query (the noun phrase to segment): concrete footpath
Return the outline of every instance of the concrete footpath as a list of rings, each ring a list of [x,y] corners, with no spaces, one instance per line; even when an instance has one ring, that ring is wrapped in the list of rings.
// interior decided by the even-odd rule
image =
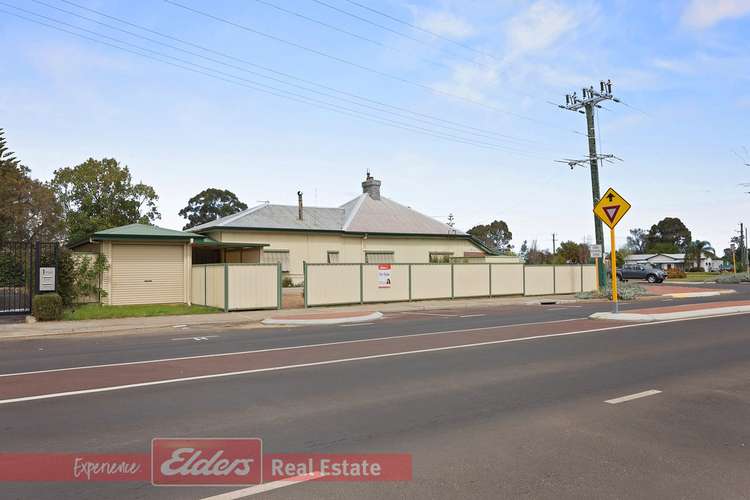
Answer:
[[[130,332],[163,328],[213,326],[235,326],[264,327],[262,320],[280,318],[287,320],[336,318],[336,323],[346,322],[346,316],[350,316],[355,321],[363,321],[361,316],[379,312],[390,312],[413,311],[450,308],[467,308],[505,306],[518,306],[545,303],[564,303],[575,302],[575,295],[557,295],[540,297],[516,296],[512,297],[441,300],[372,304],[303,309],[247,311],[210,314],[125,318],[93,320],[0,324],[0,339],[92,333]],[[308,320],[298,324],[312,324]]]

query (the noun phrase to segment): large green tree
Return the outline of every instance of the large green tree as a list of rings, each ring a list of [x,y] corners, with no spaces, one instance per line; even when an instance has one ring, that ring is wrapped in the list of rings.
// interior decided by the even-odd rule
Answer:
[[[55,198],[53,190],[45,183],[31,178],[29,168],[23,165],[8,148],[3,129],[0,130],[0,240],[15,240],[20,241],[37,240],[52,240],[58,238],[62,231],[61,207]]]
[[[114,158],[104,158],[100,160],[90,158],[83,163],[74,167],[67,167],[56,170],[52,184],[63,207],[67,235],[70,241],[79,240],[96,231],[112,227],[135,223],[150,223],[161,217],[156,205],[158,197],[153,187],[142,182],[134,183],[128,167],[122,166]]]
[[[692,240],[691,232],[679,218],[667,217],[652,226],[647,236],[647,251],[653,253],[670,253],[685,252]]]
[[[629,251],[635,254],[642,254],[647,252],[648,240],[648,232],[640,228],[630,229],[626,245]]]
[[[513,245],[510,243],[512,239],[512,234],[505,222],[501,220],[496,220],[486,225],[476,225],[466,232],[481,242],[487,247],[500,253],[508,254],[512,251]]]
[[[179,215],[189,221],[182,229],[188,229],[238,212],[247,209],[247,205],[238,199],[236,195],[231,191],[214,188],[208,188],[197,194],[188,201],[188,205],[179,211]]]
[[[584,264],[589,262],[590,254],[588,246],[584,244],[580,244],[573,241],[562,241],[556,251],[556,255],[561,264],[565,263],[572,264]]]
[[[685,256],[685,264],[692,264],[687,267],[700,267],[701,260],[703,259],[705,254],[715,255],[715,250],[708,241],[702,240],[693,240],[688,246]]]

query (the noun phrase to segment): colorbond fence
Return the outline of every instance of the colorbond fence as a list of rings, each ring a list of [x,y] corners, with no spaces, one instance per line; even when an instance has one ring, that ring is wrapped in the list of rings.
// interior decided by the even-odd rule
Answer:
[[[215,264],[193,265],[191,271],[191,300],[193,304],[210,306],[220,308],[226,311],[241,310],[281,308],[281,268],[279,264],[250,264],[229,263],[225,264]]]
[[[522,264],[493,264],[483,263],[461,264],[304,264],[305,306],[311,306],[453,298],[490,297],[509,295],[544,295],[572,293],[595,290],[597,286],[596,271],[594,265],[529,266]]]

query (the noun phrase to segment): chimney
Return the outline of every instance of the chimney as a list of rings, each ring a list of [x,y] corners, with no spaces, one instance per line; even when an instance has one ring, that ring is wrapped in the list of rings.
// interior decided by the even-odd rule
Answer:
[[[374,200],[380,200],[381,198],[380,193],[381,181],[376,179],[372,177],[368,169],[366,179],[362,184],[363,193],[367,194]]]
[[[303,220],[303,194],[302,190],[297,192],[298,198],[298,216],[299,220]]]

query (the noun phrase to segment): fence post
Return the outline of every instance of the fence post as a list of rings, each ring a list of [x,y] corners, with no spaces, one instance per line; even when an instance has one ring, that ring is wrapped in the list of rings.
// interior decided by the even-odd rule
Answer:
[[[278,262],[277,265],[277,309],[282,309],[283,296],[282,283],[282,266],[280,262]]]
[[[525,262],[522,266],[523,286],[523,294],[525,297],[526,293],[526,275],[525,271],[526,267]]]
[[[208,306],[207,301],[207,265],[204,265],[204,302],[203,306]]]
[[[363,265],[361,262],[359,265],[359,278],[360,298],[360,304],[363,304]]]
[[[224,311],[228,313],[229,307],[229,278],[228,265],[225,261],[224,266]]]
[[[454,265],[455,264],[451,263],[451,299],[454,299]]]
[[[308,306],[308,276],[307,265],[306,261],[303,261],[303,291],[304,307],[307,308]]]
[[[584,290],[583,279],[584,275],[583,268],[583,264],[581,264],[580,267],[580,284],[581,292],[582,294]]]
[[[412,302],[412,264],[408,264],[408,300]]]
[[[492,296],[492,265],[490,262],[488,265],[489,286],[489,298],[493,297]]]
[[[555,267],[556,267],[553,263],[552,267],[553,273],[553,294],[557,293],[556,292],[556,274]]]

